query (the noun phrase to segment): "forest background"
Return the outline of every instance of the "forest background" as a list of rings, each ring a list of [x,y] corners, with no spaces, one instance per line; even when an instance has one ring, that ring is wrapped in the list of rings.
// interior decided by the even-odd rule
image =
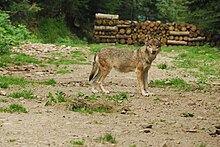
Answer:
[[[118,14],[122,20],[141,21],[158,21],[165,22],[188,23],[194,24],[214,34],[220,34],[220,5],[219,0],[55,0],[0,0],[0,29],[1,33],[0,37],[1,41],[0,42],[1,52],[8,49],[11,45],[15,45],[19,44],[20,40],[26,40],[30,39],[39,41],[43,43],[60,43],[89,42],[93,42],[93,28],[95,16],[95,13],[101,13]]]

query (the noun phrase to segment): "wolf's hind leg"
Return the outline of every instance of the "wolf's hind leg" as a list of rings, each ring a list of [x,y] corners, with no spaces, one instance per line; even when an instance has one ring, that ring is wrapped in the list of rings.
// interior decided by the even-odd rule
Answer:
[[[112,69],[107,67],[105,68],[101,68],[100,72],[101,70],[101,75],[98,80],[97,82],[100,88],[103,92],[107,94],[110,93],[109,91],[104,88],[103,83],[104,80],[111,70]]]

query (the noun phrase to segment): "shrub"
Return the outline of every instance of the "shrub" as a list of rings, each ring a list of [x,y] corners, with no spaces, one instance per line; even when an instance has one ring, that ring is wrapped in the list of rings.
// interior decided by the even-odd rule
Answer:
[[[0,54],[2,54],[8,52],[11,47],[14,46],[18,45],[25,42],[34,37],[27,29],[24,25],[20,25],[16,26],[12,25],[11,20],[10,22],[9,16],[8,14],[2,11],[0,11],[0,46]]]

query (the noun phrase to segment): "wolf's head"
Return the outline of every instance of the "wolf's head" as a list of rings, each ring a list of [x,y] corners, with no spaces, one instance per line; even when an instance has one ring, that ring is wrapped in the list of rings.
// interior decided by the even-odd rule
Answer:
[[[152,40],[148,40],[145,45],[146,47],[146,52],[147,50],[150,54],[154,55],[157,55],[159,53],[161,46],[161,44],[159,40],[155,39],[150,39]]]

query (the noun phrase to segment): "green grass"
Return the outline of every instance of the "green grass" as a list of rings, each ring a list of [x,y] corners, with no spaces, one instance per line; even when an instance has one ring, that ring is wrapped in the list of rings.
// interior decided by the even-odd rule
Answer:
[[[68,70],[59,70],[55,72],[58,74],[63,74],[72,73]]]
[[[90,52],[93,54],[97,53],[99,51],[103,48],[109,47],[109,45],[103,44],[91,44],[89,45],[90,49]]]
[[[71,140],[70,142],[71,146],[75,147],[76,146],[83,146],[85,142],[84,140]]]
[[[59,53],[56,53],[52,54],[52,58],[51,56],[47,62],[50,64],[53,64],[58,66],[61,65],[77,64],[90,64],[87,61],[85,53],[84,53],[80,51],[72,51],[71,54],[72,55],[64,56]],[[58,60],[57,58],[58,56]]]
[[[21,98],[21,97],[25,99],[33,99],[34,97],[32,92],[31,91],[27,91],[25,90],[21,92],[16,92],[12,93],[9,95],[8,96],[8,97],[17,98]]]
[[[21,65],[30,63],[37,64],[41,65],[42,63],[43,62],[36,59],[35,58],[25,54],[16,52],[8,52],[6,53],[2,55],[1,54],[0,63],[0,67],[7,66],[7,64],[10,64]]]
[[[14,112],[23,113],[27,113],[26,107],[25,109],[22,105],[18,104],[11,104],[7,107],[0,107],[0,112],[11,113],[16,113]]]
[[[31,81],[27,80],[24,78],[13,77],[5,76],[0,76],[0,87],[3,88],[7,88],[11,85],[25,86],[29,84],[36,84],[49,85],[54,86],[56,83],[57,82],[53,79],[51,79],[47,81],[37,82],[39,81]]]
[[[101,143],[106,143],[106,142],[110,143],[115,144],[117,143],[115,137],[113,137],[111,133],[107,133],[103,136],[98,137],[94,140]]]
[[[156,80],[152,83],[150,83],[150,86],[155,87],[162,87],[160,88],[169,87],[176,88],[180,90],[188,91],[192,90],[192,86],[193,85],[189,84],[182,79],[178,78],[174,78],[172,79],[160,80]]]
[[[0,99],[0,102],[4,102],[2,103],[8,102],[8,100],[4,99]]]
[[[171,54],[174,53],[170,51],[173,51],[178,53],[178,55],[174,57],[172,57],[176,60],[174,62],[177,68],[191,68],[198,69],[201,75],[207,78],[211,76],[214,76],[219,77],[220,71],[219,64],[220,66],[220,52],[218,48],[211,47],[207,46],[197,46],[193,47],[181,46],[176,46],[174,47],[167,47],[163,48],[163,52],[170,52]]]

